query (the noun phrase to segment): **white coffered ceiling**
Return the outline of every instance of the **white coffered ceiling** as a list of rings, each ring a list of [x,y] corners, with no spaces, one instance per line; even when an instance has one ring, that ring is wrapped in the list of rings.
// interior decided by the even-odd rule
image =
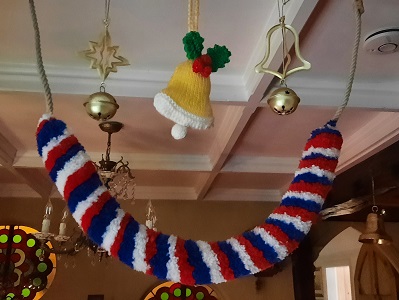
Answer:
[[[263,57],[266,47],[266,31],[278,21],[276,1],[213,1],[203,0],[200,4],[199,31],[205,39],[205,48],[215,44],[226,45],[232,53],[231,61],[225,68],[212,75],[212,105],[215,117],[215,127],[205,131],[189,130],[186,139],[176,141],[170,136],[171,122],[158,114],[152,104],[152,97],[165,87],[174,69],[185,57],[181,40],[187,30],[187,2],[182,0],[143,1],[112,0],[110,14],[113,43],[120,46],[120,54],[129,59],[131,64],[110,75],[106,82],[106,90],[115,96],[121,108],[113,119],[124,123],[124,129],[112,137],[112,159],[123,157],[130,162],[136,178],[138,199],[233,201],[278,201],[291,179],[305,141],[311,130],[324,124],[331,117],[342,100],[350,64],[355,28],[352,1],[324,0],[289,1],[285,8],[286,21],[297,29],[301,38],[301,54],[312,63],[312,69],[290,76],[287,83],[301,98],[300,108],[291,116],[277,116],[268,108],[263,96],[274,89],[276,82],[271,75],[258,75],[253,68]],[[0,103],[1,107],[0,180],[0,197],[60,197],[48,179],[36,150],[34,133],[38,119],[44,111],[44,97],[35,64],[34,35],[27,1],[3,0],[0,4]],[[106,136],[85,112],[83,103],[89,94],[98,91],[100,82],[98,75],[77,52],[88,48],[88,40],[96,40],[102,31],[103,1],[93,0],[50,1],[42,0],[36,3],[42,41],[43,59],[54,97],[55,116],[65,121],[73,130],[94,160],[99,160],[106,149]],[[340,173],[398,140],[399,117],[397,113],[398,105],[399,54],[375,55],[366,52],[361,47],[354,87],[348,110],[344,112],[339,126],[343,133],[345,142],[339,167]],[[399,3],[393,0],[381,2],[365,0],[362,38],[374,30],[398,26]],[[270,67],[275,69],[281,66],[280,38],[275,36],[271,48]]]

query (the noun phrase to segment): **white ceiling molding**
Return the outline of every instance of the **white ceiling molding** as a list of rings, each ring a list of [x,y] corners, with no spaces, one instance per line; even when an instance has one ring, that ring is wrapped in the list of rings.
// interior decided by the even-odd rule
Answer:
[[[166,87],[173,71],[168,72],[135,70],[131,71],[122,69],[106,80],[106,91],[115,96],[153,98],[153,96]],[[57,94],[79,94],[88,95],[98,91],[101,81],[97,75],[97,71],[88,68],[66,67],[62,67],[47,65],[45,67],[47,76],[53,93]],[[7,91],[42,92],[43,88],[38,74],[36,65],[28,64],[0,63],[0,90]],[[240,76],[212,74],[212,84],[211,99],[219,101],[247,101],[248,99],[243,83]]]
[[[131,168],[134,170],[157,170],[190,171],[208,171],[213,170],[208,155],[188,155],[180,154],[182,155],[154,154],[132,153],[115,153],[112,153],[112,157],[118,158],[122,157],[131,164]],[[36,151],[27,151],[23,153],[17,153],[17,156],[15,160],[14,167],[20,167],[41,168],[43,167],[43,163]],[[103,153],[97,153],[89,152],[88,154],[93,161],[100,161]]]
[[[145,186],[136,186],[135,193],[135,199],[138,200],[193,200],[197,200],[197,195],[193,187],[175,187]]]
[[[227,172],[268,173],[272,173],[279,174],[277,173],[293,174],[297,168],[299,163],[299,158],[287,157],[267,157],[245,156],[237,156],[237,155],[230,158],[220,172]]]
[[[210,190],[207,194],[204,199],[206,201],[251,201],[274,202],[281,202],[281,192],[278,190],[251,189],[224,188],[216,188]]]
[[[328,77],[324,76],[300,76],[290,79],[289,85],[298,95],[301,99],[301,105],[322,106],[327,106],[338,107],[342,103],[347,82],[341,79],[334,77]],[[380,81],[363,79],[355,77],[351,95],[349,100],[348,107],[362,107],[397,111],[399,107],[397,99],[399,94],[399,87],[397,83],[399,78],[381,79]]]

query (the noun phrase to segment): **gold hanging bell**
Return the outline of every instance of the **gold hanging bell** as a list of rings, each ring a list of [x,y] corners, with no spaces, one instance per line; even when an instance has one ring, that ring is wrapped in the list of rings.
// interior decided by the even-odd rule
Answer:
[[[292,89],[286,87],[282,87],[273,91],[269,98],[267,102],[271,108],[274,112],[280,115],[287,115],[293,113],[297,109],[300,99],[297,95]]]
[[[366,223],[366,227],[365,231],[361,234],[359,238],[359,242],[365,243],[376,244],[389,244],[392,242],[392,238],[387,234],[384,227],[383,216],[374,212],[368,214]]]
[[[90,95],[87,101],[84,102],[84,105],[89,116],[94,119],[104,121],[111,119],[115,115],[117,110],[119,107],[114,97],[110,94],[104,91],[100,91]]]

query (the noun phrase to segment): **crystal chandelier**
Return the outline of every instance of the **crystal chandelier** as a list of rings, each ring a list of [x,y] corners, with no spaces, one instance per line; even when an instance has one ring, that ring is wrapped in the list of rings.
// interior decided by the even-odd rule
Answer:
[[[111,145],[111,136],[112,134],[120,131],[123,127],[122,123],[114,121],[106,121],[99,124],[100,129],[108,134],[107,147],[105,157],[102,154],[102,159],[97,163],[95,163],[99,175],[103,183],[108,189],[112,195],[114,197],[118,200],[130,200],[132,205],[134,203],[134,196],[136,184],[133,176],[129,167],[129,162],[124,162],[122,156],[119,161],[115,162],[110,159]]]
[[[58,234],[50,232],[50,226],[52,222],[53,212],[53,206],[51,200],[49,199],[45,207],[45,212],[43,217],[41,231],[33,234],[40,242],[42,251],[42,252],[38,259],[43,259],[45,256],[45,252],[57,254],[57,260],[61,260],[61,255],[73,256],[85,249],[87,249],[87,253],[89,257],[92,257],[92,265],[94,265],[97,259],[100,263],[105,258],[109,256],[105,249],[98,246],[94,243],[79,229],[75,229],[71,235],[67,235],[67,219],[70,213],[67,205],[64,207],[60,221]],[[67,267],[67,261],[63,266]],[[73,267],[75,267],[75,262],[73,262]]]

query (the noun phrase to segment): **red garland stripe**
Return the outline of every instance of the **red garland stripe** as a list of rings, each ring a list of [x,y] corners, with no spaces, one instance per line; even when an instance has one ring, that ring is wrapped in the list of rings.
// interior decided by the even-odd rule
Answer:
[[[331,160],[321,157],[318,158],[302,160],[301,160],[299,164],[299,169],[305,168],[309,168],[313,166],[317,166],[321,168],[320,169],[332,172],[334,172],[338,162],[337,161],[333,161],[335,162],[334,164]]]
[[[209,244],[212,250],[216,255],[217,259],[218,259],[222,275],[227,281],[232,280],[235,278],[233,270],[230,267],[230,262],[226,254],[222,251],[221,250],[217,242],[210,242]]]
[[[38,126],[36,132],[36,137],[37,137],[39,133],[42,129],[44,125],[48,122],[50,121],[46,119],[45,119],[41,121]],[[50,118],[51,121],[53,118]]]
[[[67,179],[65,186],[64,193],[64,198],[67,202],[68,200],[71,192],[74,190],[80,185],[89,179],[93,174],[97,172],[96,169],[91,161],[89,161],[85,163],[83,167],[82,167],[74,173],[70,175]]]
[[[188,285],[195,285],[195,280],[193,276],[194,267],[191,266],[188,262],[188,255],[186,250],[184,246],[185,242],[186,241],[182,239],[178,237],[177,236],[176,247],[175,256],[176,256],[179,268],[181,281]]]
[[[320,133],[314,137],[310,140],[308,142],[305,146],[304,150],[306,151],[307,150],[311,147],[318,148],[333,148],[340,149],[342,142],[342,138],[338,135],[330,133]],[[328,145],[327,147],[325,146]]]
[[[109,201],[112,197],[108,191],[106,191],[100,195],[97,201],[92,204],[86,211],[82,217],[81,226],[84,232],[87,232],[91,224],[91,222],[94,216],[98,215],[107,201]]]
[[[271,264],[263,255],[263,252],[257,248],[252,245],[247,239],[242,236],[238,236],[236,237],[235,237],[239,243],[243,246],[250,257],[255,266],[261,270],[264,270],[272,266],[272,262]]]
[[[160,232],[155,231],[148,228],[147,228],[146,232],[147,234],[148,242],[146,243],[145,256],[145,261],[149,267],[151,268],[147,269],[146,274],[151,275],[153,274],[153,268],[154,267],[150,266],[150,261],[157,253],[156,240],[157,238],[160,234]]]
[[[45,162],[45,168],[50,172],[53,168],[58,158],[59,158],[67,153],[70,148],[71,147],[76,144],[78,144],[78,140],[75,136],[71,135],[63,140],[55,147],[51,150],[49,151],[47,160]]]
[[[124,237],[125,230],[130,218],[130,215],[126,213],[122,219],[121,224],[114,242],[111,247],[110,252],[113,257],[118,257],[118,253],[122,242]]]
[[[302,182],[292,183],[291,184],[289,188],[289,191],[294,192],[307,192],[319,195],[323,198],[325,198],[330,190],[331,190],[331,186],[327,185],[324,185],[320,183],[309,183],[301,181]]]

